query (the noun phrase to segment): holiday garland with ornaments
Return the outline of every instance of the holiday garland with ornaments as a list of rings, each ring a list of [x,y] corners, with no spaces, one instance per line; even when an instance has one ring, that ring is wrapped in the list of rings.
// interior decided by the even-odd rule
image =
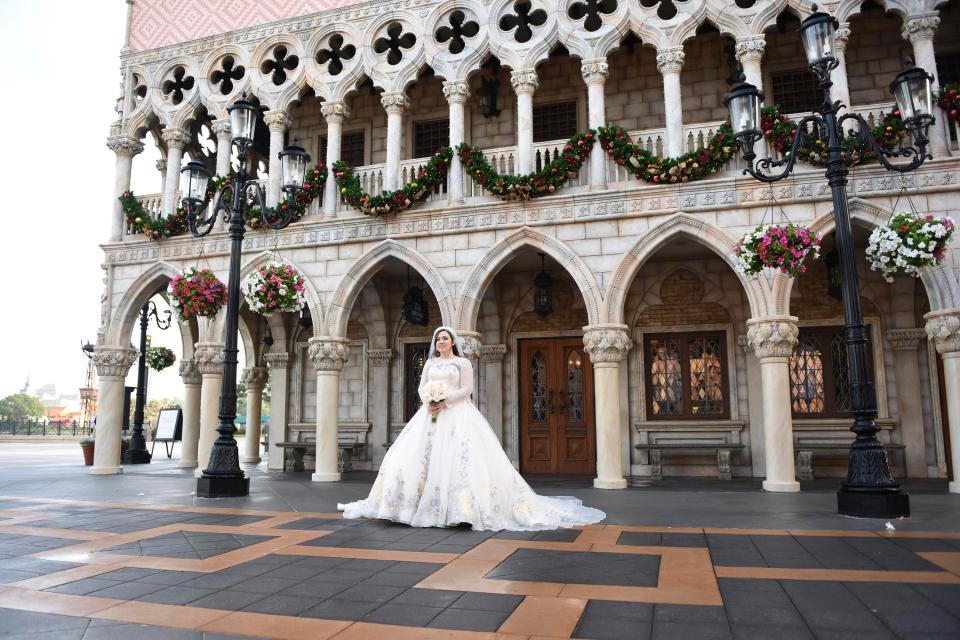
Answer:
[[[268,317],[276,312],[298,312],[303,308],[306,302],[304,294],[304,279],[291,264],[275,261],[253,270],[240,284],[240,289],[248,306],[252,311]]]
[[[152,369],[159,372],[169,367],[176,361],[176,357],[173,351],[165,347],[152,347],[147,349],[145,356],[146,364]]]
[[[937,104],[947,115],[948,120],[952,123],[960,122],[960,83],[950,83],[941,87],[941,92],[938,97]]]
[[[226,285],[216,277],[210,269],[206,268],[188,267],[184,272],[175,276],[168,285],[167,290],[170,306],[174,308],[181,322],[186,322],[196,316],[214,317],[222,306],[226,303],[228,294]]]
[[[429,195],[438,192],[449,169],[452,153],[451,147],[442,147],[433,155],[425,166],[419,169],[416,178],[400,189],[375,195],[371,195],[364,191],[353,169],[349,167],[342,161],[334,162],[333,173],[337,187],[344,202],[368,215],[393,215],[409,209],[415,204],[426,200]]]
[[[875,228],[870,237],[866,253],[872,269],[880,271],[887,282],[893,282],[895,277],[901,275],[919,276],[919,268],[940,264],[943,260],[948,245],[956,226],[950,217],[945,216],[937,218],[931,215],[922,216],[912,212],[897,212],[886,225]]]
[[[764,268],[776,268],[792,278],[807,271],[807,259],[818,259],[820,249],[820,238],[809,228],[788,223],[784,225],[760,225],[743,237],[733,249],[738,271],[747,276],[755,276],[761,273]]]
[[[724,164],[729,161],[736,151],[737,146],[732,136],[732,129],[728,123],[723,123],[708,140],[705,146],[676,158],[662,158],[633,143],[625,128],[615,125],[608,125],[599,129],[601,145],[612,159],[632,174],[636,179],[654,183],[668,183],[687,182],[693,179],[704,178],[721,169]]]

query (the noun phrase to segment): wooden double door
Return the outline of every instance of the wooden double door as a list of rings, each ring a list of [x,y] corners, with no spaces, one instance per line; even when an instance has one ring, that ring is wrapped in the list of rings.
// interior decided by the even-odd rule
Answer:
[[[596,471],[596,455],[592,367],[583,348],[582,338],[531,339],[520,341],[519,389],[521,472],[527,474],[573,474],[594,475]]]

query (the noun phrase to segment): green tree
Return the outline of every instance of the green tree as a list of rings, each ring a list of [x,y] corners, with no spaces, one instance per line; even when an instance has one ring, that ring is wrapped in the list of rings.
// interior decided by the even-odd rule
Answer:
[[[0,416],[8,419],[41,418],[44,414],[43,406],[39,399],[30,395],[20,393],[6,396],[0,402]]]

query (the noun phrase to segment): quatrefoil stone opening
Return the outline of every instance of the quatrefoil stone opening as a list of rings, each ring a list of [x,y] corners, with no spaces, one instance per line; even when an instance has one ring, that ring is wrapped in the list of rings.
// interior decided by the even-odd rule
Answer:
[[[143,79],[138,74],[133,74],[133,89],[132,93],[135,103],[139,104],[147,95],[147,86]]]
[[[671,19],[677,15],[678,10],[674,3],[675,2],[679,2],[683,3],[687,0],[640,0],[640,4],[647,9],[657,7],[657,15],[660,19],[665,20]]]
[[[327,48],[319,50],[316,56],[316,60],[320,65],[329,63],[327,69],[328,73],[332,76],[337,75],[343,71],[344,67],[343,62],[352,59],[356,53],[356,49],[353,45],[349,44],[344,45],[344,39],[340,34],[336,34],[330,37]]]
[[[444,25],[438,28],[435,35],[437,42],[442,44],[450,40],[449,49],[450,54],[460,54],[465,48],[464,38],[470,38],[476,36],[479,32],[479,26],[477,22],[473,21],[467,21],[464,13],[460,10],[456,10],[451,13],[449,20],[449,26]]]
[[[163,82],[161,86],[161,92],[175,105],[180,104],[183,100],[185,93],[190,91],[193,87],[195,82],[194,77],[186,75],[186,69],[183,67],[176,67],[173,72],[173,77]]]
[[[245,74],[245,68],[237,64],[232,56],[225,56],[220,63],[220,68],[214,71],[211,75],[211,83],[216,86],[221,94],[225,96],[230,94],[234,88],[234,82],[242,79]]]
[[[602,14],[611,14],[617,10],[617,0],[587,0],[583,2],[578,1],[571,4],[568,10],[568,16],[574,20],[579,20],[585,17],[584,28],[591,32],[599,30],[603,24]]]
[[[299,64],[299,58],[294,54],[289,54],[286,46],[282,45],[277,45],[273,50],[271,59],[264,61],[261,66],[261,71],[264,75],[271,74],[272,81],[275,85],[279,86],[285,83],[287,79],[287,72],[296,69]]]
[[[403,50],[412,48],[416,42],[416,36],[409,32],[403,33],[403,26],[399,23],[395,22],[390,24],[387,30],[387,37],[381,37],[376,40],[374,44],[374,51],[379,54],[387,53],[387,62],[391,65],[397,65],[403,58]]]
[[[514,5],[514,13],[503,16],[499,22],[500,30],[509,31],[515,29],[514,38],[517,43],[524,43],[529,41],[533,33],[531,27],[543,26],[547,19],[547,13],[541,9],[533,10],[530,0],[518,0]]]

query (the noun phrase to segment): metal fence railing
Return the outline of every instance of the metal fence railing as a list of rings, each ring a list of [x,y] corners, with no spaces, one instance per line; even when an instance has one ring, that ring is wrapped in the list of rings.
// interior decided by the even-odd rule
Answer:
[[[14,420],[0,419],[0,436],[88,436],[93,434],[93,429],[89,422],[81,423],[75,420],[50,420],[20,419]]]

